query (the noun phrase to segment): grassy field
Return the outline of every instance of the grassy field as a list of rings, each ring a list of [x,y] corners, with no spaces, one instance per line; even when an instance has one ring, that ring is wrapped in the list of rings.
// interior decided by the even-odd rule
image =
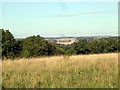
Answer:
[[[67,87],[72,88],[117,88],[118,86],[118,54],[116,53],[113,53],[109,54],[102,54],[88,55],[68,56],[58,56],[41,58],[23,59],[21,59],[13,61],[7,60],[3,61],[2,65],[3,69],[2,75],[3,77],[2,86],[5,88],[69,88]]]

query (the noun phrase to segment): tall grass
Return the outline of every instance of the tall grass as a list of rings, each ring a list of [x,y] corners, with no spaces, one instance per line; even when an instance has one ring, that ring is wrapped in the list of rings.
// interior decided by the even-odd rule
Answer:
[[[2,86],[5,88],[69,88],[67,87],[72,88],[117,88],[118,86],[118,54],[116,53],[113,53],[109,54],[104,54],[86,55],[70,56],[66,57],[62,56],[58,56],[41,58],[24,59],[24,58],[18,60],[10,61],[12,60],[7,60],[3,61],[3,70],[2,74],[3,78],[3,82]]]

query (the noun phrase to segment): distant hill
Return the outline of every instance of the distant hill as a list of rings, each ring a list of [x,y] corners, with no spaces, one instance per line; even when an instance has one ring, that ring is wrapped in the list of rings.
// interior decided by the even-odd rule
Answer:
[[[119,36],[113,36],[108,35],[104,36],[83,36],[71,37],[45,37],[44,36],[45,40],[52,41],[52,42],[58,40],[56,39],[67,38],[71,38],[84,39],[97,39],[110,38],[117,38]],[[17,40],[22,40],[26,38],[24,38],[14,38]]]

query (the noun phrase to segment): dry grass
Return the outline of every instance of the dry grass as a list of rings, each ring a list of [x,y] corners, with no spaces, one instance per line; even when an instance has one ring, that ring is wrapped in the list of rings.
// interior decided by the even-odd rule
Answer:
[[[5,88],[65,88],[69,87],[78,88],[117,88],[118,86],[118,54],[116,53],[113,53],[109,54],[103,54],[87,55],[67,56],[58,56],[41,58],[23,59],[13,60],[15,61],[7,60],[3,61],[3,74],[2,72],[3,78],[3,85],[1,85]]]

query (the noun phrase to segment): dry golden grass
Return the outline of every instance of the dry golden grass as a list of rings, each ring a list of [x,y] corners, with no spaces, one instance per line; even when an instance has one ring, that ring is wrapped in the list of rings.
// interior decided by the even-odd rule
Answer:
[[[24,58],[12,61],[13,60],[5,60],[2,62],[3,68],[3,87],[6,88],[50,88],[64,88],[68,87],[87,88],[117,88],[118,86],[118,53],[110,53],[108,54],[104,54],[86,55],[66,56],[57,56],[40,58],[36,58],[26,59]]]

